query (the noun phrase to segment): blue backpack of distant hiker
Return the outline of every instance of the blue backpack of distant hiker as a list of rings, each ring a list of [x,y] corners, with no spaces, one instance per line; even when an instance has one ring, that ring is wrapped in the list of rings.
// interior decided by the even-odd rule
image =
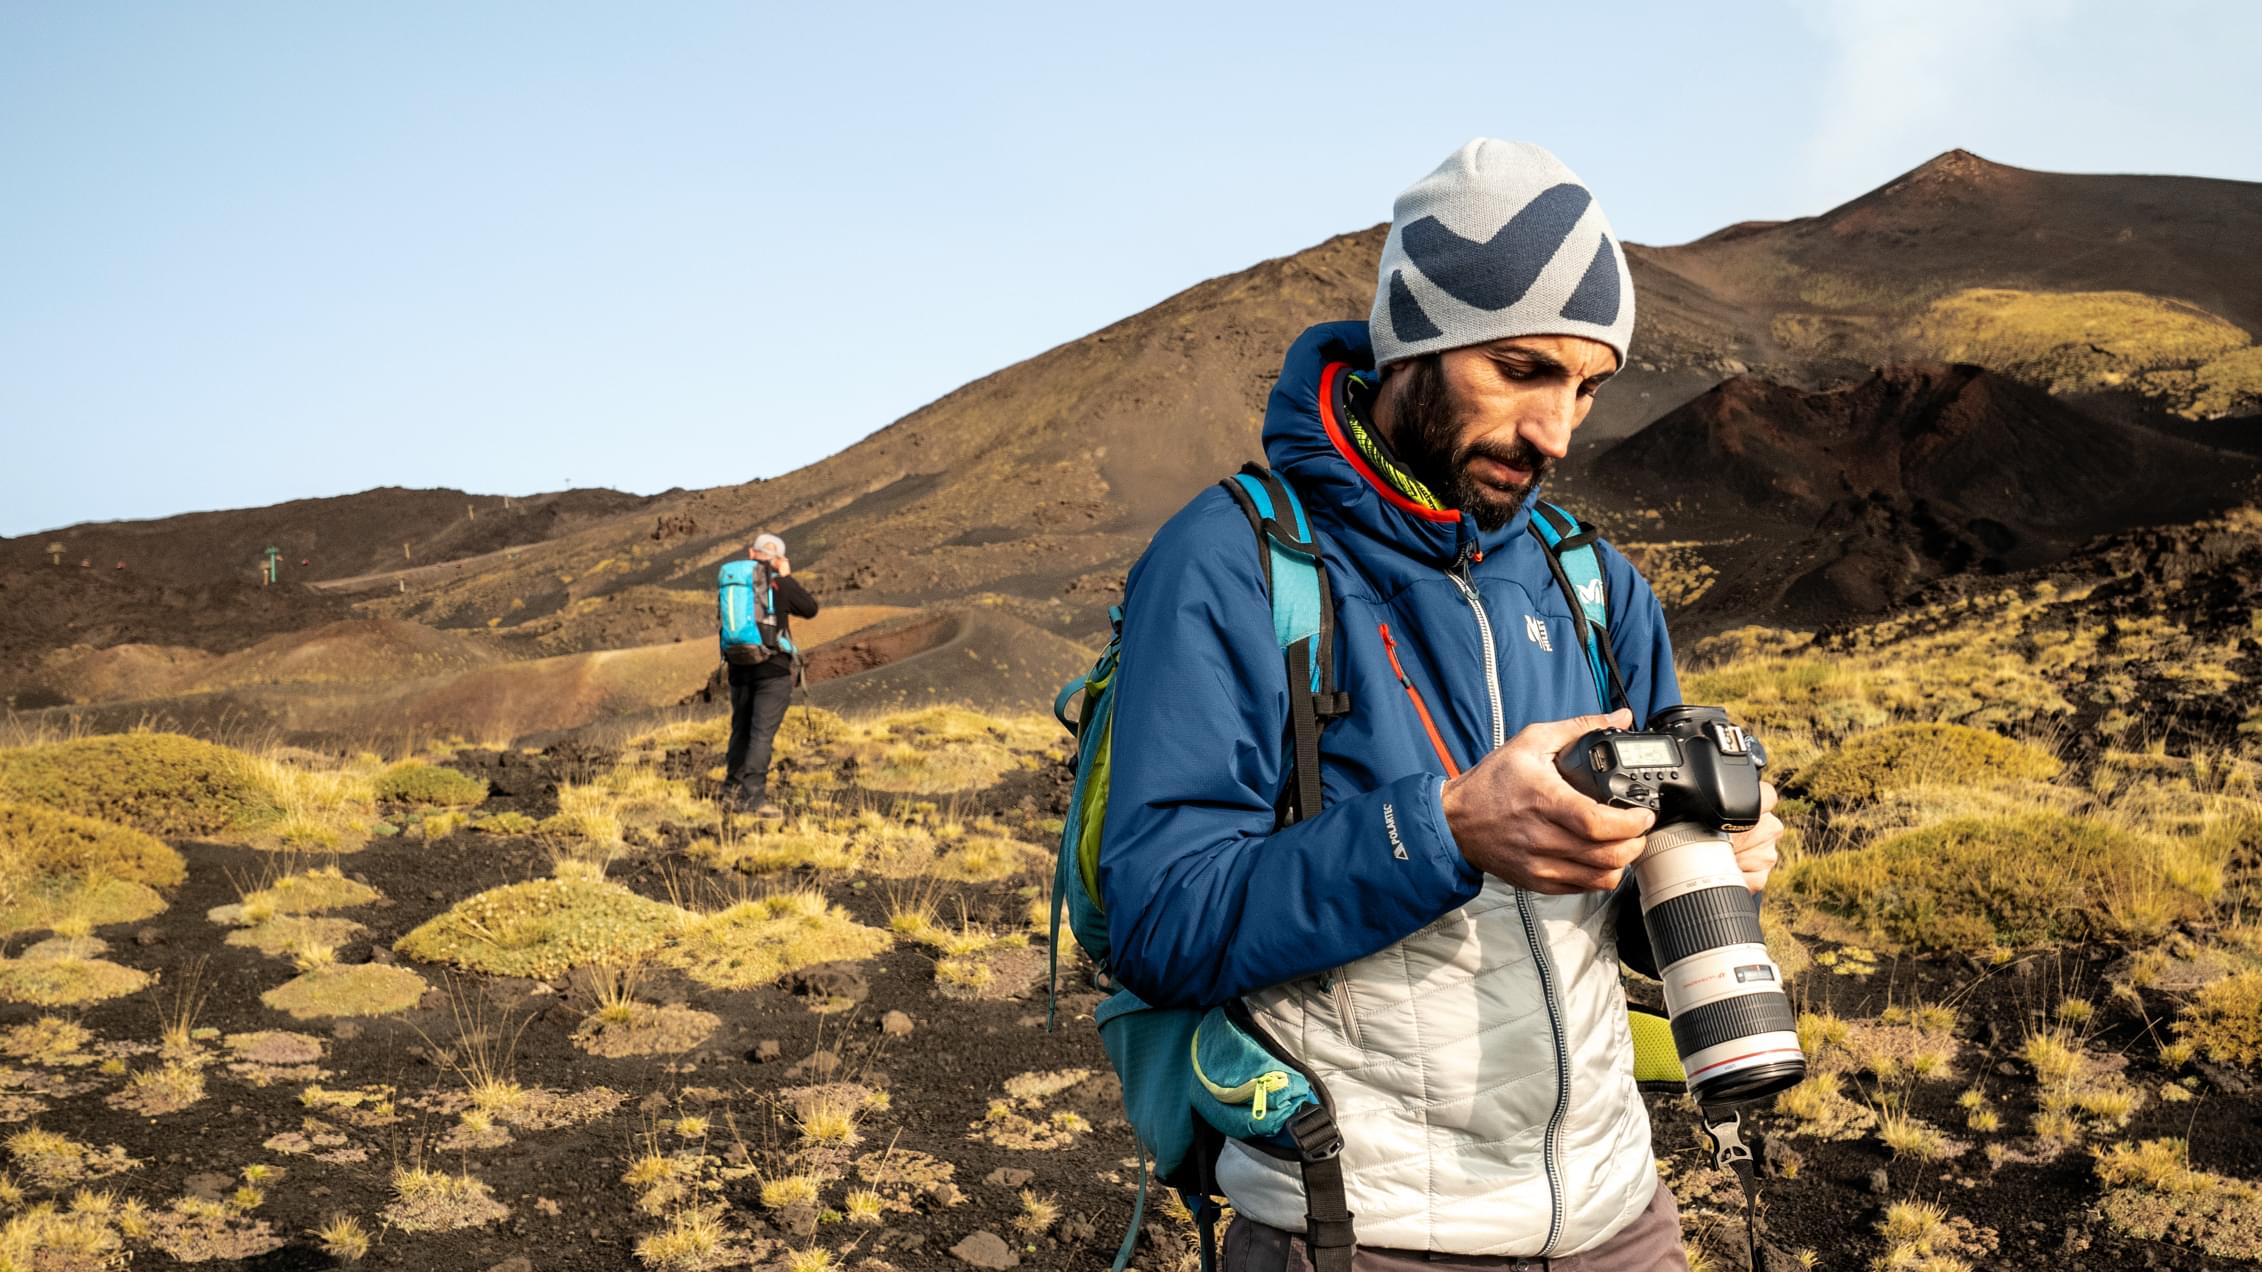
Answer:
[[[718,579],[719,640],[722,657],[729,663],[748,665],[762,663],[775,656],[795,653],[791,638],[777,618],[773,575],[767,567],[753,560],[731,560],[720,568]]]
[[[1056,698],[1055,715],[1077,739],[1076,778],[1056,860],[1052,914],[1052,981],[1056,997],[1062,917],[1112,992],[1094,1010],[1103,1045],[1122,1084],[1126,1114],[1138,1140],[1138,1190],[1132,1218],[1113,1263],[1114,1272],[1127,1268],[1143,1221],[1149,1174],[1178,1191],[1197,1222],[1202,1272],[1216,1266],[1215,1226],[1221,1210],[1214,1168],[1227,1138],[1299,1166],[1307,1199],[1305,1241],[1316,1272],[1349,1272],[1355,1242],[1339,1157],[1343,1144],[1329,1095],[1318,1078],[1267,1033],[1239,1001],[1212,1009],[1152,1007],[1108,976],[1110,950],[1098,874],[1112,757],[1112,708],[1122,646],[1123,610],[1110,609],[1112,636],[1091,671],[1067,684]],[[1326,721],[1348,713],[1351,703],[1335,682],[1335,609],[1318,539],[1292,486],[1264,466],[1251,464],[1223,483],[1251,523],[1270,601],[1275,635],[1292,689],[1290,779],[1278,821],[1282,827],[1318,813],[1322,799],[1318,740]],[[1553,505],[1538,504],[1534,531],[1547,545],[1559,585],[1586,622],[1589,663],[1603,687],[1610,672],[1603,580],[1591,533]]]

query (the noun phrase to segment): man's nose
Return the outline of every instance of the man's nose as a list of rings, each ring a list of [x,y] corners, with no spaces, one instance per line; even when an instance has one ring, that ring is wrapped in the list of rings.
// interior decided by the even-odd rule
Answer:
[[[1576,390],[1562,393],[1550,393],[1529,405],[1527,414],[1518,430],[1519,435],[1533,447],[1551,459],[1560,460],[1567,456],[1569,441],[1578,419]]]

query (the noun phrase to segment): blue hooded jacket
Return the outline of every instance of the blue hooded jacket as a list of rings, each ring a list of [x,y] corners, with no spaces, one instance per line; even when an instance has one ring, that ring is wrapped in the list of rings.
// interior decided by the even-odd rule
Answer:
[[[1129,578],[1113,726],[1113,765],[1098,868],[1115,977],[1154,1006],[1208,1006],[1352,962],[1392,945],[1477,896],[1483,876],[1458,851],[1441,811],[1444,768],[1386,650],[1383,627],[1457,765],[1464,771],[1524,726],[1602,711],[1568,604],[1553,579],[1545,549],[1527,530],[1528,512],[1487,533],[1467,514],[1424,510],[1375,480],[1343,434],[1336,407],[1339,377],[1372,366],[1367,324],[1343,321],[1310,328],[1291,348],[1269,403],[1262,441],[1272,467],[1297,488],[1320,539],[1337,610],[1337,679],[1352,708],[1322,733],[1323,810],[1284,830],[1275,827],[1289,773],[1288,677],[1275,638],[1257,543],[1242,511],[1222,487],[1200,494],[1160,529]],[[1613,645],[1637,723],[1680,698],[1662,611],[1649,585],[1621,554],[1599,542]],[[1634,964],[1639,922],[1621,925],[1622,953]],[[1496,668],[1500,717],[1496,721],[1487,667]],[[1454,573],[1462,572],[1481,603],[1483,620]]]

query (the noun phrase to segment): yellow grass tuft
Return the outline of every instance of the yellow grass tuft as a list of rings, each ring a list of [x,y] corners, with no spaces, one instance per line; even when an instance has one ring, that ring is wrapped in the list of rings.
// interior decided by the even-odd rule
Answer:
[[[866,1188],[850,1190],[843,1198],[842,1209],[844,1216],[849,1222],[861,1225],[876,1225],[885,1221],[886,1202],[878,1192]]]
[[[2020,1055],[2034,1070],[2039,1083],[2046,1087],[2070,1087],[2083,1079],[2088,1072],[2089,1064],[2077,1041],[2065,1030],[2053,1028],[2029,1033],[2022,1045]]]
[[[310,1234],[327,1255],[342,1262],[358,1262],[368,1254],[372,1245],[367,1230],[356,1217],[342,1212],[332,1212],[318,1228],[310,1230]]]
[[[56,1132],[30,1127],[11,1133],[1,1144],[21,1174],[39,1186],[54,1190],[128,1170],[140,1164],[115,1145],[101,1150]]]
[[[658,957],[704,984],[720,988],[750,988],[771,983],[792,970],[821,963],[869,958],[892,946],[891,934],[858,924],[845,911],[829,904],[821,892],[786,892],[741,902],[686,923]]]
[[[1948,1219],[1943,1208],[1930,1203],[1903,1201],[1891,1203],[1877,1229],[1887,1242],[1887,1252],[1870,1263],[1871,1272],[1970,1272],[1971,1264],[1957,1255],[1966,1247],[1959,1229],[1968,1230],[1968,1221]]]
[[[745,1264],[745,1252],[735,1247],[735,1235],[724,1222],[729,1208],[720,1202],[682,1207],[670,1213],[665,1228],[639,1238],[634,1250],[639,1263],[658,1272],[698,1272]]]
[[[1061,1210],[1056,1199],[1025,1188],[1019,1193],[1020,1211],[1012,1220],[1014,1228],[1025,1237],[1033,1240],[1047,1232],[1058,1219]]]
[[[1040,716],[994,717],[960,707],[940,706],[858,721],[851,725],[855,737],[846,744],[859,761],[858,781],[870,790],[913,795],[959,794],[988,788],[1017,766],[1021,755],[1054,747],[1060,734],[1056,723]]]
[[[395,1200],[384,1209],[386,1224],[412,1232],[444,1231],[487,1225],[508,1217],[509,1210],[494,1200],[486,1183],[466,1174],[450,1174],[420,1167],[395,1169],[390,1182]]]
[[[2262,1186],[2199,1170],[2189,1164],[2187,1143],[2179,1139],[2153,1139],[2134,1146],[2121,1142],[2099,1152],[2094,1171],[2106,1193],[2099,1207],[2111,1228],[2143,1239],[2175,1242],[2221,1259],[2262,1260]]]
[[[1879,1136],[1896,1157],[1908,1157],[1927,1162],[1943,1160],[1958,1155],[1963,1149],[1936,1128],[1902,1112],[1890,1111],[1880,1115]]]
[[[660,829],[671,825],[700,831],[719,824],[720,818],[712,804],[695,798],[688,783],[666,777],[650,766],[629,763],[616,766],[589,782],[562,784],[557,793],[558,812],[537,825],[536,833],[553,842],[554,851],[605,862],[631,842],[660,843]]]
[[[847,834],[827,828],[822,822],[803,817],[762,833],[746,833],[734,823],[725,825],[715,836],[697,838],[688,846],[690,855],[717,867],[758,874],[799,868],[840,874],[856,870],[864,860],[863,848]]]
[[[2174,1026],[2179,1042],[2217,1062],[2249,1066],[2262,1065],[2262,971],[2244,971],[2202,987],[2195,999],[2182,1010]]]
[[[158,1068],[134,1073],[124,1088],[109,1095],[106,1100],[111,1106],[130,1110],[146,1117],[155,1117],[185,1109],[200,1101],[206,1093],[206,1083],[201,1069],[192,1064],[172,1063]]]
[[[769,1210],[783,1210],[799,1205],[808,1205],[816,1203],[821,1191],[821,1184],[816,1176],[807,1174],[790,1174],[764,1180],[760,1187],[759,1194],[762,1205]]]
[[[94,1033],[79,1022],[52,1015],[44,1015],[35,1020],[0,1031],[0,1055],[42,1065],[79,1065],[91,1061],[85,1050],[95,1039]]]
[[[1837,1072],[1819,1071],[1777,1096],[1776,1109],[1796,1120],[1800,1132],[1826,1139],[1848,1139],[1856,1137],[1878,1120],[1874,1111],[1846,1097],[1843,1092],[1843,1080]]]

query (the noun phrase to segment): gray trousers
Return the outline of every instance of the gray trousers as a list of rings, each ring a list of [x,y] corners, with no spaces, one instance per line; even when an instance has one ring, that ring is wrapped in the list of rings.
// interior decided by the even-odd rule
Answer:
[[[1687,1272],[1676,1204],[1669,1189],[1661,1181],[1648,1208],[1602,1245],[1572,1256],[1554,1258],[1464,1255],[1359,1247],[1354,1255],[1353,1272],[1654,1272]],[[1302,1237],[1237,1216],[1225,1234],[1219,1272],[1313,1272]]]

